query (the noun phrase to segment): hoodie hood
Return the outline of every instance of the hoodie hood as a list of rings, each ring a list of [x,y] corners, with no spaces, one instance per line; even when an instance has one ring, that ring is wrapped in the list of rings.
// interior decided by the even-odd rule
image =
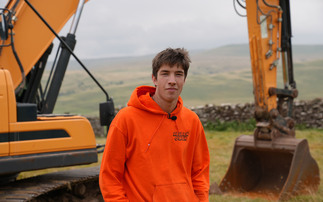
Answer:
[[[132,94],[128,103],[128,106],[130,106],[157,114],[167,114],[166,112],[162,110],[158,104],[153,100],[151,96],[155,94],[156,89],[155,87],[147,86],[140,86],[135,89]],[[181,98],[179,95],[178,99],[176,109],[170,114],[174,115],[179,113],[182,108],[183,103]]]

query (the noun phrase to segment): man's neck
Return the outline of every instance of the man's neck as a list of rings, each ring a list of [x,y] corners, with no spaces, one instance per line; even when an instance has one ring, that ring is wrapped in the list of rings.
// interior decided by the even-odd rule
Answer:
[[[177,105],[177,100],[173,102],[168,102],[162,99],[155,94],[155,95],[152,96],[152,99],[160,106],[162,110],[169,114],[174,111]]]

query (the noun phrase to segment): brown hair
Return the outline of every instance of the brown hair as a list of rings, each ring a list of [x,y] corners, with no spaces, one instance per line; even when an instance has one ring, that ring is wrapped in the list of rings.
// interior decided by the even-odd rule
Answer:
[[[168,66],[172,67],[175,65],[180,66],[183,68],[185,77],[186,78],[189,67],[191,62],[188,51],[183,48],[178,48],[174,49],[170,48],[166,48],[168,49],[162,51],[158,53],[152,61],[152,73],[155,78],[157,78],[157,73],[162,65],[170,65]]]

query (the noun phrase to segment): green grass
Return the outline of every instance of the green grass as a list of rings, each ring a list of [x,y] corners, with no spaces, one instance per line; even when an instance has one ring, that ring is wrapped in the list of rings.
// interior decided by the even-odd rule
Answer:
[[[242,132],[232,131],[222,131],[206,130],[206,135],[208,143],[210,155],[210,183],[215,183],[219,184],[226,172],[230,163],[232,153],[234,145],[235,139],[239,136],[243,134],[253,134],[249,131]],[[300,139],[304,138],[308,140],[310,148],[310,152],[313,157],[316,161],[321,169],[320,172],[320,176],[323,176],[323,130],[296,130],[296,138]],[[261,201],[266,201],[263,199],[251,199],[244,197],[238,197],[230,195],[210,195],[210,202],[234,201],[238,202]],[[293,198],[289,200],[290,202],[299,201],[312,201],[314,202],[323,201],[323,186],[321,182],[318,192],[311,195],[298,196]],[[48,169],[37,171],[24,172],[20,174],[19,178],[24,178],[41,174],[51,172],[57,171],[65,169],[72,169],[79,166],[63,168],[58,168]],[[104,138],[97,138],[97,143],[104,144],[106,139]],[[99,162],[89,166],[96,166],[100,164],[102,158],[102,154],[99,154]]]

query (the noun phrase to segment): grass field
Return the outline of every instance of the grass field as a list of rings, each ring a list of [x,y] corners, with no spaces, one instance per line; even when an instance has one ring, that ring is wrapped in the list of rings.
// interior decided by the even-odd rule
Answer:
[[[207,104],[212,104],[219,105],[225,103],[236,104],[250,102],[254,101],[252,85],[252,77],[250,65],[249,51],[247,45],[233,45],[200,52],[192,54],[192,62],[186,82],[181,95],[186,106],[190,107],[194,107]],[[140,57],[84,61],[96,78],[108,92],[110,96],[114,99],[115,106],[125,106],[134,88],[140,85],[152,85],[151,76],[151,60],[153,56]],[[64,79],[63,83],[55,108],[55,113],[67,113],[98,116],[99,107],[99,103],[105,101],[105,96],[101,91],[89,77],[81,68],[74,64],[76,67],[69,68]],[[294,75],[299,93],[298,100],[308,100],[323,96],[323,73],[322,69],[323,65],[323,46],[296,46],[294,57]],[[282,70],[279,66],[277,69],[277,84],[279,88],[283,88],[281,75]]]
[[[231,157],[235,139],[242,134],[249,134],[252,132],[238,132],[226,131],[222,132],[214,131],[206,131],[206,134],[209,148],[211,161],[210,164],[210,183],[219,183],[225,174],[230,162]],[[302,130],[296,132],[296,137],[301,139],[302,138],[306,138],[309,142],[311,154],[318,164],[321,169],[320,172],[320,176],[323,176],[323,134],[323,130]],[[266,201],[263,199],[251,199],[242,197],[238,197],[226,195],[210,195],[210,202],[234,201],[238,202],[261,201]],[[290,202],[299,201],[309,201],[316,202],[323,201],[323,186],[321,182],[318,192],[311,195],[302,196],[298,196],[289,200]],[[62,169],[47,169],[39,171],[25,172],[20,174],[19,178],[24,178],[45,173],[50,172],[61,170]],[[105,138],[97,138],[97,142],[101,144],[105,144]],[[95,166],[99,165],[103,154],[99,154],[99,162],[90,166]],[[63,168],[66,169],[71,169],[75,167]]]

